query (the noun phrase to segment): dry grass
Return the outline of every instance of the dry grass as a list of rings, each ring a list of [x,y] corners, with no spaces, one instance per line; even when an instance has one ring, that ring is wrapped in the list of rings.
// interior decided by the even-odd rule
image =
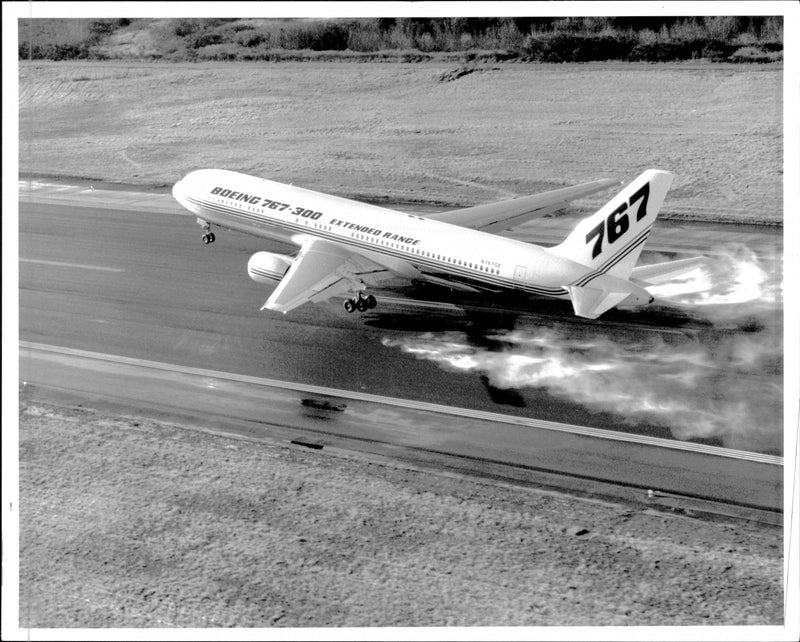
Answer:
[[[147,419],[112,417],[88,409],[58,407],[22,398],[20,416],[20,626],[27,627],[398,626],[441,625],[778,624],[782,621],[781,530],[773,527],[713,523],[432,473],[267,442],[254,442],[217,436]]]
[[[453,204],[475,204],[606,176],[628,181],[650,166],[671,170],[677,177],[663,213],[668,217],[774,223],[782,221],[782,69],[771,67],[690,64],[534,65],[494,64],[445,83],[441,79],[454,69],[446,64],[353,63],[213,64],[23,63],[20,74],[20,170],[27,173],[83,177],[141,184],[170,185],[190,170],[205,166],[242,171],[329,192],[370,199],[415,200]]]

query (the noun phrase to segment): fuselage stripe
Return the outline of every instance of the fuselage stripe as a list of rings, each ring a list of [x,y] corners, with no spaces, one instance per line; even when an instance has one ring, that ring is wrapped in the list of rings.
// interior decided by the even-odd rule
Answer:
[[[445,275],[450,276],[459,276],[465,279],[468,284],[491,285],[505,289],[526,291],[536,294],[553,297],[568,296],[568,291],[563,288],[551,288],[523,283],[482,273],[477,274],[446,262],[439,262],[414,254],[407,254],[381,246],[372,245],[353,238],[348,238],[329,233],[319,228],[312,228],[266,217],[262,215],[255,215],[239,209],[189,197],[185,198],[199,208],[215,213],[262,225],[266,224],[284,229],[291,233],[304,233],[370,252],[406,261],[419,269],[424,274],[423,267],[433,270],[431,276]],[[445,272],[440,271],[443,266],[448,267]],[[215,221],[210,221],[218,225],[225,225]]]
[[[648,227],[627,245],[604,263],[598,268],[582,277],[574,284],[578,286],[584,286],[597,277],[608,272],[612,267],[618,263],[639,246],[647,240],[652,227]]]

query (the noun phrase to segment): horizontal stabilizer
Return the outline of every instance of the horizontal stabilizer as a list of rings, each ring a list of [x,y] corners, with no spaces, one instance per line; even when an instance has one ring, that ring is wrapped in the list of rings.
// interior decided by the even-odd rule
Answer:
[[[575,314],[578,316],[591,319],[595,319],[606,311],[622,302],[631,295],[629,292],[617,292],[589,287],[569,286],[567,288],[571,297]]]
[[[635,267],[631,274],[631,278],[647,285],[653,285],[662,283],[704,265],[708,262],[707,258],[701,256],[657,264]]]

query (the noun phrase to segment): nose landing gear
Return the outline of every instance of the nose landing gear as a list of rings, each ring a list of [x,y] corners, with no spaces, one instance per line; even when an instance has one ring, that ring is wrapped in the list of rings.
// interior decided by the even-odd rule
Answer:
[[[369,309],[373,309],[377,306],[377,302],[374,296],[372,294],[365,296],[360,291],[357,298],[347,299],[344,303],[344,308],[349,314],[357,310],[363,312]]]
[[[206,244],[212,243],[215,241],[215,237],[214,233],[210,231],[210,225],[208,222],[198,218],[198,222],[203,228],[204,233],[202,239],[203,243]]]

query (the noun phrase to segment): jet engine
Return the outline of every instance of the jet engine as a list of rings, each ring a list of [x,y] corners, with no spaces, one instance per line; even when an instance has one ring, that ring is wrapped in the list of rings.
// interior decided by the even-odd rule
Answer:
[[[293,263],[292,257],[284,255],[262,251],[254,254],[248,261],[247,270],[248,274],[252,280],[261,283],[273,285],[281,280]]]

